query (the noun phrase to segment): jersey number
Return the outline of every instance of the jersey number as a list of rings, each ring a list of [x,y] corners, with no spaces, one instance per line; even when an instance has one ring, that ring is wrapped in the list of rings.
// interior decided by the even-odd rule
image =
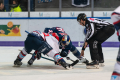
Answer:
[[[61,28],[55,28],[59,31],[63,32],[65,31]]]

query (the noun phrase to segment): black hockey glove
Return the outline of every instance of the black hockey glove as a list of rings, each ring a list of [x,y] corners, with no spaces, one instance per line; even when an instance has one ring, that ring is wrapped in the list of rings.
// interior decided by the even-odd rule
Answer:
[[[63,57],[67,57],[68,53],[68,51],[61,51],[60,56]]]

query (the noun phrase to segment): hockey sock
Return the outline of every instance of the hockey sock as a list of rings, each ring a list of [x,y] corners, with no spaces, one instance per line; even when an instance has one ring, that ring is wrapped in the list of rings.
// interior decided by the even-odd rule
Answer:
[[[23,49],[19,54],[17,58],[20,62],[28,53],[25,51],[25,48],[23,48]]]
[[[32,55],[32,58],[34,61],[37,57],[37,52],[39,51],[35,51]]]
[[[65,62],[63,59],[59,54],[55,54],[54,59],[57,63],[59,60],[60,60],[64,62]]]
[[[21,51],[18,56],[19,61],[23,61],[21,60],[27,55],[25,54]]]

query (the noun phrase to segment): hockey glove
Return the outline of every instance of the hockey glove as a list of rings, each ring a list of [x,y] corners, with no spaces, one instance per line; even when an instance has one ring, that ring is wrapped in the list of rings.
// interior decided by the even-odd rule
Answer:
[[[63,57],[67,57],[68,53],[68,51],[61,51],[60,56]]]

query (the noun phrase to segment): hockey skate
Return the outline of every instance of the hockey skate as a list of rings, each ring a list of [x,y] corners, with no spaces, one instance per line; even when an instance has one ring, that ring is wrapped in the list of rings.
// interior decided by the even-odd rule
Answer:
[[[99,69],[99,62],[97,61],[93,61],[93,62],[86,64],[86,68],[89,69]]]
[[[99,66],[102,67],[106,66],[104,65],[104,61],[102,60],[99,61]]]
[[[31,58],[28,62],[28,65],[32,65],[35,60],[37,58],[33,59],[35,58]]]
[[[88,63],[90,62],[85,58],[83,57],[79,59],[79,63],[89,64]]]
[[[66,69],[68,69],[68,70],[73,68],[72,65],[68,64],[65,62],[59,60],[58,63]]]
[[[14,66],[18,67],[17,66],[19,67],[20,65],[21,67],[22,63],[18,58],[14,61]]]

